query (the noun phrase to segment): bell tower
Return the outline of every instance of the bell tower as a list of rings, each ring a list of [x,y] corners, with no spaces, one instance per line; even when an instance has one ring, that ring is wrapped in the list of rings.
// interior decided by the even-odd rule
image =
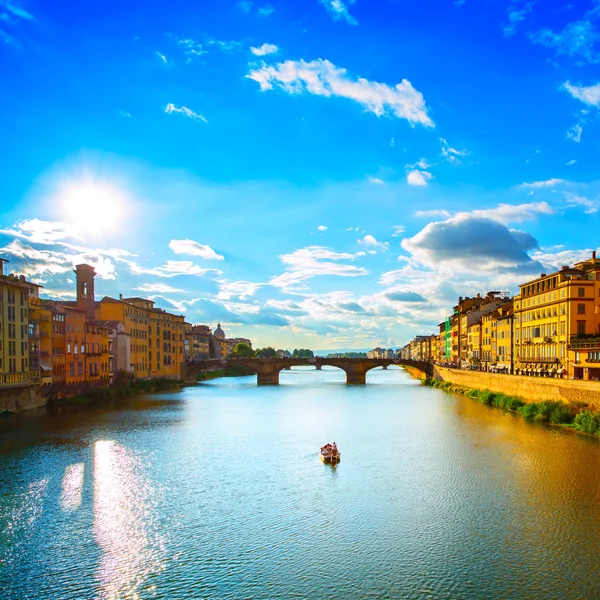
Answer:
[[[79,264],[74,271],[76,275],[77,301],[77,308],[86,312],[89,319],[95,319],[95,308],[94,279],[96,274],[92,266],[85,264]]]

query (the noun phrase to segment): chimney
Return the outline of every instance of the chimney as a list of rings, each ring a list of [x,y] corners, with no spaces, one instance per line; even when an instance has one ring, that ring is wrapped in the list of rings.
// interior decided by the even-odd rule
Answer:
[[[123,296],[121,292],[119,295],[119,300],[123,300]]]
[[[592,260],[595,261],[596,259],[596,251],[594,251],[596,250],[592,251]]]
[[[4,264],[9,262],[8,260],[1,258],[0,259],[0,275],[5,275],[4,270]]]

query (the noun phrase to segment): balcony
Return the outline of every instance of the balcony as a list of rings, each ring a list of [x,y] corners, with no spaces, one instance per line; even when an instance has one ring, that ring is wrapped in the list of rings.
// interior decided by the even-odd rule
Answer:
[[[600,350],[600,335],[596,334],[575,334],[571,336],[568,346],[568,350]]]

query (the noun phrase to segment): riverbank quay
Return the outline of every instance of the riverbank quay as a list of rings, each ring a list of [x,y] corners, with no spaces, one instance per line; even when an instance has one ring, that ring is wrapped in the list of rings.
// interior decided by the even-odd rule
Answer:
[[[237,377],[255,375],[255,372],[250,369],[242,367],[229,367],[231,368],[219,369],[211,371],[201,372],[196,375],[196,381],[199,382],[225,377]],[[191,384],[183,384],[186,385],[196,385],[193,383]]]
[[[134,395],[182,388],[184,384],[180,381],[167,378],[159,378],[151,380],[136,379],[118,382],[108,386],[85,388],[79,393],[65,396],[46,396],[40,390],[33,387],[17,390],[2,390],[0,396],[0,415],[8,415],[43,408],[50,408],[73,405],[98,404],[130,397]]]
[[[434,371],[435,377],[427,377],[420,371],[407,367],[407,371],[414,377],[421,380],[423,385],[466,396],[488,406],[519,414],[529,420],[568,427],[583,433],[600,436],[600,411],[595,394],[600,393],[600,389],[589,390],[590,382],[556,380],[560,384],[567,384],[563,389],[558,391],[550,386],[544,387],[532,393],[529,385],[519,385],[519,380],[526,379],[528,384],[532,378],[515,376],[463,371],[436,367]],[[555,397],[543,397],[544,390],[555,394]],[[529,397],[518,394],[517,391],[529,393]],[[490,384],[491,388],[481,388],[485,384]],[[569,401],[569,397],[582,398]],[[496,379],[504,380],[499,383]]]

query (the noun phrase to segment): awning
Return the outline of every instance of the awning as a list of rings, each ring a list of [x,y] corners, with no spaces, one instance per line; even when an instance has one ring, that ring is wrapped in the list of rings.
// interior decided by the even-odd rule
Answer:
[[[48,364],[48,362],[43,359],[40,359],[40,365],[43,371],[52,371],[52,367]]]

